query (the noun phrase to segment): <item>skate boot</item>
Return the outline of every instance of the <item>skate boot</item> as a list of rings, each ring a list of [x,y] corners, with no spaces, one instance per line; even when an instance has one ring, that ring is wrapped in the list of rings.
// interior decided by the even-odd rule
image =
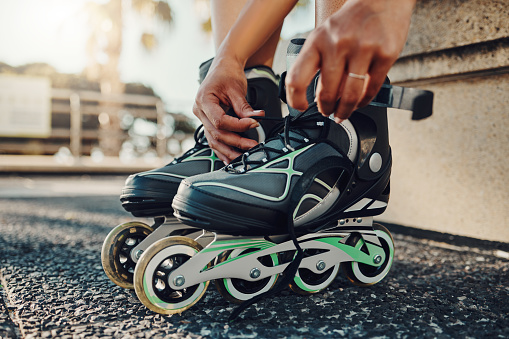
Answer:
[[[103,268],[110,279],[119,286],[127,288],[133,288],[132,277],[135,265],[144,250],[154,242],[170,234],[189,235],[197,231],[174,220],[166,221],[166,216],[174,214],[170,205],[182,179],[202,173],[212,172],[224,166],[223,162],[216,157],[213,151],[208,145],[202,125],[194,133],[195,145],[180,157],[175,159],[164,167],[131,175],[127,179],[120,198],[123,208],[137,217],[155,217],[155,223],[150,226],[141,222],[130,222],[119,225],[110,232],[103,245],[102,256]],[[249,130],[240,135],[262,142],[277,123],[281,121],[281,104],[278,94],[277,78],[271,69],[265,66],[259,66],[246,69],[245,71],[248,82],[247,100],[255,110],[265,110],[265,119],[260,120],[260,126],[255,129]],[[212,59],[200,65],[200,83],[205,78],[211,63]],[[232,109],[227,114],[234,114]]]
[[[226,300],[243,304],[231,316],[236,317],[242,309],[261,298],[288,285],[297,293],[308,294],[322,291],[336,278],[341,262],[347,276],[353,283],[364,286],[374,284],[382,280],[390,269],[394,255],[394,246],[391,234],[385,227],[373,223],[373,216],[379,215],[386,209],[390,192],[391,150],[389,145],[387,121],[387,107],[413,109],[415,120],[431,115],[432,92],[404,89],[386,84],[371,104],[354,112],[350,118],[337,125],[332,119],[322,116],[314,102],[314,82],[308,90],[309,107],[304,113],[291,109],[285,120],[283,132],[251,149],[219,171],[198,175],[183,180],[173,201],[174,214],[182,223],[204,230],[205,234],[213,234],[214,240],[205,247],[187,237],[168,237],[153,244],[145,253],[135,269],[134,282],[137,296],[150,310],[165,314],[178,313],[190,307],[200,299],[212,279]],[[291,53],[297,53],[304,41],[297,40],[289,48]]]

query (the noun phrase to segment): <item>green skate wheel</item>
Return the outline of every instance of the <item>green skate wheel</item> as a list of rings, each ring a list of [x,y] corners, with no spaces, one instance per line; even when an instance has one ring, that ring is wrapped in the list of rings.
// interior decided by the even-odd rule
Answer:
[[[298,269],[293,281],[289,285],[292,291],[299,294],[306,295],[316,293],[321,291],[328,287],[333,282],[337,275],[339,270],[340,265],[339,263],[331,267],[322,273],[315,273],[306,268],[300,268]],[[321,250],[306,249],[308,250],[304,250],[304,258],[319,254]]]
[[[360,286],[369,286],[378,283],[386,276],[390,269],[394,258],[394,241],[392,235],[384,226],[377,224],[373,224],[373,228],[381,243],[385,254],[385,261],[378,267],[356,262],[349,262],[342,265],[343,270],[348,279],[354,284]],[[350,236],[347,241],[346,244],[354,247],[361,251],[365,250],[363,247],[364,242],[360,236]]]
[[[101,260],[104,271],[110,280],[119,286],[125,288],[130,289],[134,289],[133,280],[133,275],[136,264],[131,257],[131,251],[153,231],[152,227],[140,222],[128,222],[117,226],[107,236],[103,244],[101,252]]]
[[[205,282],[180,290],[174,290],[168,286],[168,278],[172,271],[173,271],[202,250],[202,246],[192,239],[180,236],[171,236],[160,240],[151,245],[145,252],[136,266],[134,276],[134,285],[136,294],[141,302],[148,308],[153,311],[162,314],[171,314],[180,313],[186,310],[196,303],[204,294],[208,286],[209,282]]]
[[[277,281],[278,275],[274,275],[257,281],[249,281],[241,279],[231,278],[218,279],[214,280],[215,287],[225,299],[231,302],[239,304],[246,300],[248,300],[255,296],[265,292],[271,289]],[[233,258],[260,250],[259,248],[251,248],[247,249],[238,249],[226,252],[220,255],[218,258],[217,264],[221,263]],[[259,258],[260,262],[265,266],[272,267],[278,265],[277,253]]]

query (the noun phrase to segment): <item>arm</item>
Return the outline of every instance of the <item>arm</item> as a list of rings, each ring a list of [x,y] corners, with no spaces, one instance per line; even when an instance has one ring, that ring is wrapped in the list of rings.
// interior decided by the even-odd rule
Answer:
[[[341,8],[313,31],[306,41],[296,61],[289,71],[286,78],[287,96],[288,103],[293,107],[302,110],[308,108],[305,94],[307,86],[320,68],[321,74],[317,89],[317,101],[320,112],[327,116],[333,113],[337,122],[347,119],[355,109],[368,104],[380,89],[390,68],[397,59],[406,41],[412,13],[416,0],[378,0],[374,1],[356,0],[348,0]],[[352,73],[363,76],[367,75],[366,79],[348,75]]]
[[[233,132],[241,132],[257,126],[258,122],[250,117],[264,113],[254,112],[245,99],[247,87],[244,71],[245,66],[249,59],[281,25],[285,17],[295,4],[297,0],[251,0],[246,4],[239,17],[220,46],[209,71],[197,94],[193,112],[203,123],[209,144],[221,160],[228,162],[241,154],[233,148],[246,149],[256,146],[257,142],[241,137]],[[226,115],[225,112],[230,106],[240,119]]]

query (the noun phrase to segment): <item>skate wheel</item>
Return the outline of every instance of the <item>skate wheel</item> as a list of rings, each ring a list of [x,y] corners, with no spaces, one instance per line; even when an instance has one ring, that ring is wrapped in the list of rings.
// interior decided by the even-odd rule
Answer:
[[[101,258],[103,269],[110,280],[119,286],[125,288],[130,289],[134,289],[133,280],[133,275],[136,264],[131,257],[131,251],[153,231],[152,227],[140,222],[129,222],[117,226],[110,232],[103,243],[101,254]]]
[[[394,258],[394,241],[392,235],[384,226],[377,224],[373,224],[373,228],[381,243],[385,254],[385,260],[382,265],[377,267],[357,262],[349,262],[342,265],[343,270],[348,279],[354,284],[360,286],[367,286],[375,284],[381,281],[386,276],[390,269]],[[365,250],[363,247],[364,242],[360,236],[350,236],[345,244],[347,244],[356,248],[361,251]]]
[[[221,295],[228,301],[239,304],[246,300],[248,300],[255,296],[270,290],[274,285],[279,275],[275,275],[256,281],[250,281],[234,278],[214,279],[214,284]],[[217,264],[221,263],[233,258],[260,250],[259,248],[250,248],[248,249],[237,249],[223,253],[218,257]],[[261,264],[268,267],[272,267],[278,265],[278,261],[277,254],[272,254],[259,258]]]
[[[196,303],[204,294],[208,286],[209,282],[205,282],[180,290],[175,290],[169,287],[168,282],[168,278],[172,271],[176,269],[202,250],[202,246],[195,241],[189,238],[178,236],[172,236],[160,240],[151,245],[145,252],[136,266],[134,276],[134,285],[136,294],[141,302],[148,308],[153,311],[162,314],[173,314],[182,312]]]
[[[325,289],[333,282],[337,275],[339,270],[340,264],[338,264],[331,267],[322,273],[316,273],[306,268],[300,268],[298,269],[293,281],[289,285],[289,286],[293,292],[303,295],[307,295],[319,292]],[[308,250],[304,250],[304,258],[319,254],[321,250],[306,249]]]

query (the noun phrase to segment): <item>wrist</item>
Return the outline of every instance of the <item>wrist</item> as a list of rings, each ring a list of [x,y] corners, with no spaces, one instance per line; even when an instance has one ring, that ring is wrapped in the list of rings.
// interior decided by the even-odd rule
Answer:
[[[217,51],[214,61],[215,65],[219,65],[236,69],[244,69],[248,58],[241,56],[233,46],[228,43],[227,38],[223,43]]]

